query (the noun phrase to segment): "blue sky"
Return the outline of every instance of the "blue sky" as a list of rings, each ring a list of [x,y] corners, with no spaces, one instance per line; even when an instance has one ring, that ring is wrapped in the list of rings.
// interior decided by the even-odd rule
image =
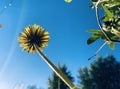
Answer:
[[[25,84],[25,86],[34,84],[40,87],[47,89],[48,81],[48,77],[52,75],[52,71],[48,66],[41,58],[38,54],[30,54],[26,52],[22,51],[22,50],[19,46],[18,41],[17,41],[19,33],[23,31],[23,30],[26,26],[36,24],[40,25],[47,30],[50,34],[50,38],[51,38],[48,44],[48,48],[47,46],[43,51],[50,60],[56,65],[57,65],[59,61],[61,64],[66,64],[67,67],[71,72],[76,81],[75,84],[77,84],[77,80],[76,76],[78,75],[78,70],[83,66],[89,66],[90,63],[96,59],[94,57],[91,61],[86,60],[104,43],[100,40],[91,45],[86,45],[86,41],[90,36],[92,34],[87,33],[86,30],[91,29],[97,29],[98,27],[95,16],[94,10],[92,10],[88,7],[92,4],[89,0],[74,0],[69,4],[64,2],[64,0],[14,0],[11,7],[6,8],[4,12],[0,14],[0,22],[3,26],[0,30],[0,84],[0,89],[14,89],[15,84]],[[116,44],[116,50],[112,51],[110,50],[108,46],[105,46],[99,54],[100,55],[104,56],[108,54],[112,54],[118,59],[120,59],[120,49],[119,51],[120,46]],[[0,9],[3,9],[4,7],[11,0],[0,0]]]

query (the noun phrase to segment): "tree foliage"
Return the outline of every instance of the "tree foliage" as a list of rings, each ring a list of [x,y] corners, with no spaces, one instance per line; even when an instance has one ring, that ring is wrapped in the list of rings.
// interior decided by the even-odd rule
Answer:
[[[53,71],[52,77],[49,77],[48,82],[49,82],[48,89],[71,89],[57,76]],[[59,63],[58,65],[58,69],[64,73],[62,74],[65,74],[69,80],[70,79],[73,83],[74,79],[71,75],[71,72],[67,70],[67,69],[66,65],[62,65],[62,67]]]
[[[93,7],[95,7],[96,13],[96,17],[98,24],[98,25],[100,28],[100,30],[96,30],[92,29],[93,30],[89,30],[87,31],[92,33],[92,36],[87,40],[87,44],[90,44],[96,41],[96,40],[101,38],[102,39],[109,44],[111,49],[114,49],[114,43],[119,42],[120,44],[119,38],[120,40],[120,1],[118,0],[91,0],[91,1],[93,4],[92,8]],[[98,10],[103,10],[104,15],[100,17],[99,15],[101,14],[97,13],[100,11]]]
[[[82,84],[82,88],[85,89],[120,89],[120,62],[116,61],[116,59],[112,56],[108,56],[104,58],[101,57],[97,58],[99,59],[97,60],[92,63],[91,62],[90,68],[85,67],[80,69],[79,72],[79,77],[78,75],[79,82],[80,87]]]
[[[35,85],[31,85],[27,86],[27,89],[45,89],[40,87],[39,88]]]

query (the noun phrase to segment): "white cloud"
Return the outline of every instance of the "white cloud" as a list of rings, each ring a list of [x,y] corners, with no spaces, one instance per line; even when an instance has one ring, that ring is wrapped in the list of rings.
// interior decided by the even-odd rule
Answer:
[[[25,85],[24,83],[18,83],[20,84],[16,84],[14,88],[15,89],[24,89]]]

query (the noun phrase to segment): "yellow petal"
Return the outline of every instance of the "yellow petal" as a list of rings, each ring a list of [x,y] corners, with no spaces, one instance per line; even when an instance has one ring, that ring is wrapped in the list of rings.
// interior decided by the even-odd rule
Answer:
[[[34,29],[38,29],[40,27],[38,25],[34,24],[33,27]]]

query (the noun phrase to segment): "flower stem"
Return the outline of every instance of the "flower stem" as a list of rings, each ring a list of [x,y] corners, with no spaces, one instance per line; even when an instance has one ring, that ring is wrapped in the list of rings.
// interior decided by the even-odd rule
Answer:
[[[36,45],[35,47],[39,54],[42,58],[54,72],[61,78],[61,81],[62,79],[65,83],[66,84],[71,88],[69,89],[77,89],[77,88],[65,75],[52,63],[41,51]]]

